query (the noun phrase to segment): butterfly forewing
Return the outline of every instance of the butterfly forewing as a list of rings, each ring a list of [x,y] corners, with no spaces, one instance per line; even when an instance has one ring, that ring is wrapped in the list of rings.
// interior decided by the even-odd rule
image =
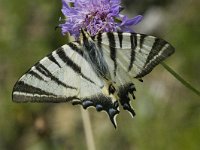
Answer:
[[[74,98],[75,99],[79,99],[83,96],[90,96],[91,94],[95,94],[95,92],[99,92],[98,90],[102,83],[101,82],[91,69],[91,68],[87,62],[83,57],[81,51],[78,52],[70,46],[75,43],[70,43],[72,44],[62,46],[62,47],[54,51],[36,64],[25,74],[23,75],[15,85],[13,89],[13,101],[21,102],[25,102],[29,101],[34,102],[59,102],[70,101]],[[88,89],[93,90],[93,93],[89,92]],[[81,96],[81,93],[84,93],[84,95]]]
[[[109,54],[113,64],[113,67],[117,70],[118,65],[126,71],[131,77],[140,78],[144,76],[150,72],[155,66],[168,57],[172,54],[174,53],[174,48],[167,42],[161,39],[155,37],[142,34],[134,33],[128,33],[114,32],[112,33],[106,33],[100,34],[96,37],[96,41],[104,51]],[[113,74],[116,74],[114,70]]]

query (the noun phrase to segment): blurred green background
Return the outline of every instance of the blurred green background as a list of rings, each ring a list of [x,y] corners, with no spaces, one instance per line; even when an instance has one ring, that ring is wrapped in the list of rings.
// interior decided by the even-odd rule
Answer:
[[[73,150],[87,149],[86,140],[82,121],[80,108],[67,104],[17,104],[12,102],[11,97],[12,88],[17,79],[34,64],[48,53],[66,43],[68,38],[61,35],[60,30],[53,30],[59,23],[59,17],[62,16],[61,11],[61,1],[55,0],[48,1],[46,0],[20,0],[16,1],[0,0],[0,150],[62,150],[66,149]],[[136,101],[132,102],[137,114],[133,120],[128,113],[122,110],[120,114],[117,118],[119,128],[115,130],[107,117],[105,113],[98,113],[93,109],[89,109],[96,148],[98,150],[108,149],[111,150],[119,150],[123,149],[130,150],[200,150],[200,98],[192,92],[186,88],[160,65],[154,69],[152,73],[145,77],[143,83],[135,82],[137,90],[136,95]],[[195,87],[200,90],[200,19],[199,14],[200,4],[200,0],[121,0],[126,9],[123,11],[131,17],[138,14],[144,15],[144,19],[141,24],[134,28],[136,32],[154,35],[165,39],[174,45],[176,51],[174,55],[168,59],[166,63],[174,69]]]

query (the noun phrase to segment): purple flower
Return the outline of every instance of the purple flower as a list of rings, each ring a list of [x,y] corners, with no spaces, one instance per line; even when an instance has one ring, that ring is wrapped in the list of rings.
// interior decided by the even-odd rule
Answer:
[[[66,18],[64,23],[59,25],[62,29],[62,33],[64,34],[68,32],[77,39],[79,39],[78,38],[80,34],[80,29],[84,29],[85,30],[92,36],[96,35],[96,34],[104,32],[123,31],[132,31],[130,27],[130,26],[138,24],[142,19],[142,16],[139,15],[131,19],[128,19],[128,17],[124,15],[120,14],[121,8],[122,8],[120,5],[121,1],[119,0],[62,0],[63,5],[62,9],[62,13],[64,14]]]

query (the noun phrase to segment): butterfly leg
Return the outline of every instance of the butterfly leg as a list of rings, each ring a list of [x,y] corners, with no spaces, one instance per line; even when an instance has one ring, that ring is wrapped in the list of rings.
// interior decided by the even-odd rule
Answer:
[[[119,87],[118,95],[120,103],[123,107],[123,109],[128,111],[131,115],[133,118],[135,115],[135,113],[130,103],[131,99],[135,99],[134,91],[136,91],[135,87],[133,83],[126,83],[126,84]]]
[[[78,105],[76,104],[82,105],[84,109],[86,109],[91,106],[95,107],[97,111],[106,111],[111,121],[115,128],[117,127],[116,120],[115,121],[117,114],[119,114],[118,106],[119,107],[118,101],[113,102],[111,98],[111,97],[106,96],[102,94],[100,94],[98,95],[87,98],[84,98],[80,100],[73,101],[72,104],[74,105]]]

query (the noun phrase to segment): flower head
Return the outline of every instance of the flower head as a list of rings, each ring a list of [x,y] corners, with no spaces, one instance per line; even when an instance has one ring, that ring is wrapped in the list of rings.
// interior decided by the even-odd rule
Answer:
[[[62,13],[65,15],[66,19],[64,23],[59,25],[62,29],[62,33],[64,34],[68,32],[77,39],[79,37],[80,33],[80,29],[84,29],[85,30],[92,36],[93,36],[101,32],[125,31],[131,31],[130,26],[138,24],[142,19],[142,16],[139,15],[131,19],[128,19],[128,17],[121,14],[120,13],[122,7],[120,5],[121,0],[62,0],[63,5],[62,9]]]

